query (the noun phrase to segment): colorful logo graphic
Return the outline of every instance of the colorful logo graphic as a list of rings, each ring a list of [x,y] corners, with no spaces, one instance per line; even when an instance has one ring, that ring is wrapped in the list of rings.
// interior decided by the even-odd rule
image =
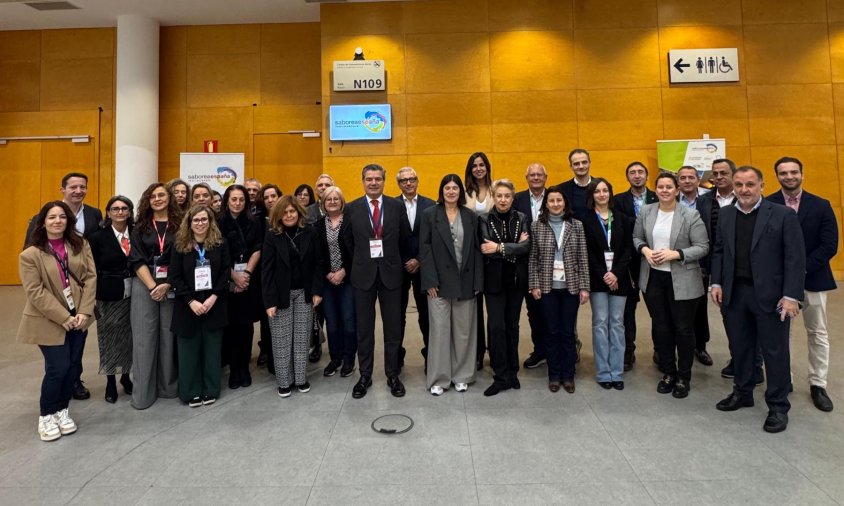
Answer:
[[[715,144],[711,143],[707,143],[706,146],[706,150],[711,153],[713,153],[717,152],[718,148]]]
[[[382,114],[376,111],[369,111],[365,113],[365,118],[364,125],[370,132],[377,133],[381,131],[386,127],[387,121],[386,117]]]
[[[237,176],[235,171],[229,167],[221,166],[216,169],[217,174],[216,179],[218,183],[224,187],[228,187],[236,183],[236,178]]]

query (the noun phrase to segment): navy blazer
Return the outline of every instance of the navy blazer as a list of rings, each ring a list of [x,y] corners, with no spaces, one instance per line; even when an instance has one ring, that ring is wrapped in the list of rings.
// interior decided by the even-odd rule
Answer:
[[[798,300],[803,300],[806,261],[801,229],[796,214],[789,208],[762,199],[756,220],[751,245],[751,259],[754,290],[758,301],[763,310],[770,313],[775,311],[777,304],[781,297],[786,296]],[[720,209],[716,241],[711,260],[711,285],[721,285],[723,292],[722,305],[726,306],[730,304],[734,281],[736,230],[736,215],[739,211],[732,205]]]
[[[812,292],[833,290],[837,288],[830,265],[830,261],[837,252],[839,235],[836,218],[829,201],[803,190],[797,214],[805,242],[806,270],[805,289]],[[778,204],[785,205],[785,201],[782,191],[778,191],[766,198],[770,201]]]
[[[514,209],[524,214],[526,218],[526,222],[525,231],[530,232],[533,220],[531,209],[531,204],[530,189],[515,193],[513,204]],[[543,191],[547,191],[546,187]]]
[[[431,206],[436,205],[435,201],[427,197],[417,194],[416,212],[414,222],[408,242],[408,251],[409,259],[419,259],[419,239],[422,216],[423,212]],[[395,198],[406,207],[402,194]]]

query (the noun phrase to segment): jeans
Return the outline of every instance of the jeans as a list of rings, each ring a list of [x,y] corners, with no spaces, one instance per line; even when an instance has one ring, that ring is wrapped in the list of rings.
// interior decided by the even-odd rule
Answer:
[[[575,331],[579,302],[579,295],[569,293],[567,289],[553,289],[547,293],[543,293],[540,299],[545,325],[545,336],[549,381],[565,381],[574,379],[576,354],[575,345]]]
[[[592,292],[589,297],[592,308],[592,338],[597,382],[603,382],[622,381],[625,346],[624,312],[626,303],[626,297],[612,294],[608,292]]]
[[[341,285],[335,285],[329,282],[325,283],[322,304],[325,317],[328,345],[331,361],[342,361],[347,364],[354,364],[357,347],[356,324],[353,289],[348,281],[344,281]]]
[[[52,346],[39,346],[45,360],[45,374],[42,381],[40,403],[40,415],[45,416],[55,413],[68,407],[71,398],[74,385],[79,375],[78,367],[81,362],[87,332],[78,330],[67,331],[64,344]]]

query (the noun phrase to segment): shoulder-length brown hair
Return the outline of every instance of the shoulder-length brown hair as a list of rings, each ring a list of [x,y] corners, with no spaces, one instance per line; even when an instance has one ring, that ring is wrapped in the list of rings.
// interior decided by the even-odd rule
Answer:
[[[170,188],[164,182],[156,182],[147,187],[139,199],[137,215],[135,221],[135,225],[140,232],[147,232],[152,231],[153,211],[150,204],[150,197],[155,190],[160,187],[165,189],[168,195],[168,205],[167,209],[168,219],[168,225],[167,230],[174,231],[178,230],[181,222],[182,213]]]
[[[196,243],[191,226],[191,222],[196,215],[201,212],[206,212],[209,219],[209,228],[204,243],[205,249],[210,251],[219,246],[223,243],[222,235],[217,225],[214,212],[208,206],[202,205],[195,205],[190,208],[182,220],[182,223],[175,237],[174,245],[177,251],[181,253],[188,253],[193,250]]]
[[[301,228],[305,226],[306,222],[306,214],[304,208],[295,196],[291,195],[285,195],[275,203],[270,213],[269,220],[269,227],[274,233],[279,234],[283,233],[285,229],[282,220],[285,209],[289,206],[293,206],[296,210],[298,214],[298,219],[297,226]]]
[[[66,203],[62,201],[52,201],[45,204],[41,209],[35,219],[36,223],[35,228],[26,247],[33,246],[43,251],[48,252],[48,239],[45,227],[46,216],[53,208],[58,207],[62,209],[66,215],[67,219],[66,226],[63,235],[64,241],[69,244],[73,253],[78,254],[82,251],[83,245],[83,240],[75,230],[76,218],[74,214]]]

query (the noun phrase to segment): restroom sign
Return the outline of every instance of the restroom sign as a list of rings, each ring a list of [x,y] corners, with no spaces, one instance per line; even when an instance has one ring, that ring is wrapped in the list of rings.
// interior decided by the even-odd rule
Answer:
[[[740,81],[739,76],[738,53],[737,48],[716,48],[714,49],[686,49],[670,50],[668,54],[669,76],[670,83],[736,82]]]

